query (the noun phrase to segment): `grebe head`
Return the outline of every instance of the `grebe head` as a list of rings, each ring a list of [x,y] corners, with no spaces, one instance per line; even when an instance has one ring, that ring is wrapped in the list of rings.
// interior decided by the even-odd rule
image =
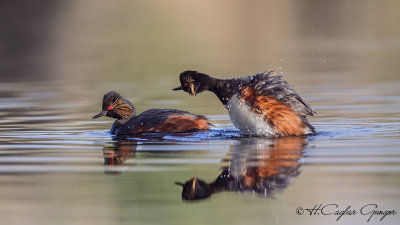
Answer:
[[[181,86],[178,87],[171,90],[177,91],[178,90],[182,90],[194,96],[198,93],[208,90],[209,82],[209,76],[205,74],[200,73],[196,71],[185,71],[180,74],[179,80],[180,79]]]
[[[102,111],[91,118],[94,119],[103,116],[105,116],[113,118],[120,120],[124,120],[129,119],[135,116],[136,114],[135,108],[134,108],[133,104],[123,97],[118,93],[114,91],[110,91],[104,95],[102,105]]]

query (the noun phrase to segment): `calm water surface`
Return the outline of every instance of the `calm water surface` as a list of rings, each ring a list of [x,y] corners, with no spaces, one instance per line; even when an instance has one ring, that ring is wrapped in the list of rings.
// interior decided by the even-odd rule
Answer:
[[[18,28],[38,25],[30,17],[36,15],[48,26],[27,32],[32,43],[25,43],[29,48],[2,52],[0,95],[0,206],[1,224],[325,224],[366,224],[369,216],[360,215],[359,211],[362,206],[373,203],[381,210],[397,210],[397,215],[384,218],[373,216],[368,224],[400,224],[400,81],[398,60],[400,56],[400,34],[395,17],[396,2],[385,5],[379,19],[370,13],[374,5],[362,4],[359,21],[351,12],[352,7],[360,9],[359,5],[297,5],[277,4],[273,6],[289,15],[283,21],[277,20],[280,14],[259,14],[260,9],[272,6],[268,2],[251,7],[236,3],[222,15],[211,8],[220,9],[225,5],[207,3],[196,5],[217,22],[196,19],[197,11],[191,5],[178,1],[171,5],[129,2],[111,7],[106,1],[95,5],[72,0],[73,4],[59,3],[40,8],[31,15],[10,25]],[[178,83],[178,73],[185,69],[195,69],[226,78],[274,69],[286,79],[314,108],[318,115],[310,119],[319,134],[310,137],[270,138],[244,137],[232,124],[226,111],[212,94],[206,93],[194,97],[171,91]],[[215,126],[208,132],[184,134],[145,135],[136,137],[118,138],[109,134],[108,130],[112,123],[110,118],[89,119],[100,110],[102,95],[110,90],[118,91],[133,102],[138,112],[151,108],[179,108],[207,116]],[[227,171],[238,181],[231,184],[234,188],[216,193],[207,199],[195,202],[182,201],[182,187],[173,183],[187,181],[193,177],[212,183]],[[338,204],[337,210],[344,210],[349,206],[359,212],[354,216],[344,216],[337,222],[337,216],[295,214],[298,207],[308,209],[320,204]],[[333,15],[338,11],[351,20],[337,21]],[[1,38],[11,45],[16,39],[3,33]],[[183,10],[182,14],[170,15],[167,7]],[[295,27],[302,25],[303,29],[280,31],[284,26]],[[46,36],[46,42],[35,40],[36,32]],[[273,33],[260,29],[267,24]],[[235,10],[244,10],[241,20]],[[99,26],[106,22],[116,25],[111,27]],[[254,188],[236,188],[254,184]],[[212,34],[202,34],[209,28]],[[378,22],[371,25],[364,20]]]

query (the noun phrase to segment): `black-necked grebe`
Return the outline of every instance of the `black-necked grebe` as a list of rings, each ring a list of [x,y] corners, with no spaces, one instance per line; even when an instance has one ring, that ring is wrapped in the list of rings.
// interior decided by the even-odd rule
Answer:
[[[181,86],[172,90],[182,90],[192,95],[205,91],[210,91],[214,92],[227,109],[233,124],[246,135],[263,136],[279,136],[300,135],[315,134],[315,130],[305,117],[308,116],[313,116],[315,112],[311,108],[294,90],[281,76],[271,76],[272,72],[256,74],[252,76],[230,79],[220,79],[214,78],[196,71],[185,71],[180,74],[180,78]]]
[[[112,91],[104,95],[102,105],[102,111],[93,117],[93,119],[103,116],[106,116],[117,119],[112,126],[110,132],[117,135],[125,135],[145,133],[183,133],[209,130],[210,124],[204,116],[196,115],[185,111],[174,109],[150,109],[136,116],[136,112],[133,104],[116,92]]]

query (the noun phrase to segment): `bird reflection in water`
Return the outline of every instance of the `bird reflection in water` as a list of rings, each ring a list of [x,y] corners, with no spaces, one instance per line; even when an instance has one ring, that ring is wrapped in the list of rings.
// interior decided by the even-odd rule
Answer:
[[[182,195],[182,199],[187,200],[196,200],[207,199],[212,195],[219,192],[256,192],[266,197],[271,195],[273,191],[286,189],[293,178],[299,175],[299,168],[301,165],[299,160],[302,156],[303,150],[306,143],[306,137],[291,136],[293,137],[284,137],[271,139],[253,138],[247,138],[239,139],[237,144],[232,145],[231,149],[222,163],[223,171],[214,182],[208,183],[196,177],[195,177],[184,183],[174,183],[183,187]]]
[[[119,166],[124,164],[126,160],[131,159],[129,158],[134,158],[136,154],[137,145],[137,141],[131,139],[121,138],[114,138],[113,141],[115,142],[111,142],[111,145],[105,145],[103,149],[104,165],[109,166],[106,170],[105,172],[114,174],[119,173],[121,172],[121,168],[113,168],[113,166]]]

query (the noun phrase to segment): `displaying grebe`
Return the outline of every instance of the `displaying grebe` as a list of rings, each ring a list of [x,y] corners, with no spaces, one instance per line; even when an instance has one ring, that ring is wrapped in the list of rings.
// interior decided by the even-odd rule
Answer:
[[[182,90],[194,96],[198,93],[205,91],[210,91],[216,94],[228,111],[233,124],[246,135],[263,136],[279,136],[300,135],[315,134],[315,130],[305,117],[308,116],[313,116],[314,112],[311,108],[294,90],[281,76],[272,76],[273,71],[266,73],[262,73],[251,76],[232,79],[218,79],[196,71],[185,71],[180,74],[180,78],[181,86],[172,90]]]

